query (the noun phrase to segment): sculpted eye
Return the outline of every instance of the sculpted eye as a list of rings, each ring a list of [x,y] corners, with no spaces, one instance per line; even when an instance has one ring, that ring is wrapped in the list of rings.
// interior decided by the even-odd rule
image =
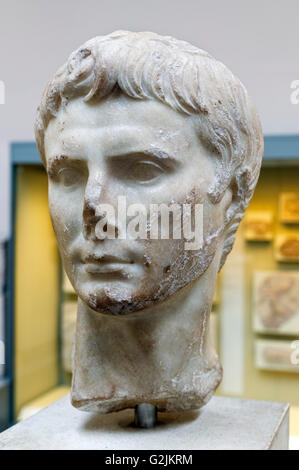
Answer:
[[[131,179],[141,183],[144,183],[152,181],[159,177],[165,171],[162,167],[156,163],[151,161],[139,161],[131,164],[128,168],[128,175],[129,179]]]
[[[111,176],[125,183],[133,185],[135,184],[144,185],[157,183],[164,178],[174,173],[180,165],[180,163],[172,157],[160,150],[154,152],[151,148],[151,151],[136,152],[112,156],[108,157],[108,168]]]
[[[88,168],[86,160],[77,158],[71,158],[66,155],[57,155],[53,157],[50,157],[48,163],[47,167],[47,171],[49,179],[52,183],[60,186],[70,190],[75,189],[79,186],[83,186],[86,182],[88,177]]]
[[[82,171],[81,173],[78,169],[72,168],[61,168],[58,173],[59,182],[63,185],[63,186],[68,187],[74,186],[79,183],[82,178]]]

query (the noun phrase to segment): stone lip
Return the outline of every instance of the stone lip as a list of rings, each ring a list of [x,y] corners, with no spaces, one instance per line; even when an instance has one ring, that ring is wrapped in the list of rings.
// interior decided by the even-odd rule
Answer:
[[[70,405],[70,397],[66,396],[33,416],[0,434],[0,449],[4,450],[31,449],[35,450],[44,449],[113,450],[117,449],[136,450],[179,450],[193,450],[197,449],[216,450],[226,449],[241,450],[265,450],[276,449],[287,450],[289,436],[288,425],[289,405],[284,403],[217,397],[213,397],[208,404],[199,411],[193,411],[182,413],[158,413],[158,425],[154,429],[146,430],[136,428],[132,425],[134,417],[132,411],[128,410],[104,415],[97,413],[81,413]]]

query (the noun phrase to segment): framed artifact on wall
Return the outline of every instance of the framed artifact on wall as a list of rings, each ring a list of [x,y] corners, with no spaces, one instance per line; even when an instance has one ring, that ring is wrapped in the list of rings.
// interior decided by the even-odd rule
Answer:
[[[253,286],[253,328],[255,332],[285,335],[299,335],[299,271],[257,271],[254,273]]]
[[[282,223],[291,224],[299,224],[299,192],[286,192],[280,194],[279,202],[279,206],[280,220]]]
[[[245,239],[248,241],[271,241],[273,238],[273,213],[270,211],[251,210],[246,214],[245,219]]]
[[[299,373],[299,364],[295,359],[296,353],[296,349],[298,341],[271,340],[269,339],[259,339],[255,341],[255,363],[257,368],[265,370],[280,371]]]
[[[278,235],[275,242],[275,259],[280,262],[284,262],[299,263],[299,233],[295,234]]]

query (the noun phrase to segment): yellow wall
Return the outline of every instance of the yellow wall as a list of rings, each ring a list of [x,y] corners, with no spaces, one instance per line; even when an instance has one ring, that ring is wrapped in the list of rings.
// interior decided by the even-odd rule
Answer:
[[[272,168],[263,168],[259,180],[255,193],[248,210],[271,210],[274,215],[274,240],[270,242],[248,242],[242,243],[244,264],[243,265],[245,295],[243,309],[239,314],[244,316],[244,379],[243,386],[244,392],[241,396],[245,398],[249,398],[289,402],[294,405],[299,405],[299,374],[284,372],[264,371],[256,368],[254,362],[254,339],[263,338],[289,340],[299,339],[295,337],[286,337],[277,335],[265,336],[254,333],[252,329],[252,318],[253,302],[252,297],[253,285],[253,274],[255,270],[283,270],[292,269],[299,270],[299,263],[280,263],[274,260],[274,249],[275,235],[279,233],[299,233],[299,225],[289,226],[283,225],[279,222],[278,211],[279,193],[285,192],[299,191],[299,167],[276,167]],[[236,237],[244,237],[244,223],[242,221]],[[241,255],[233,250],[228,258]],[[224,394],[220,386],[217,394]],[[231,331],[232,336],[239,333]],[[219,307],[221,321],[221,303]],[[231,302],[235,301],[232,297]]]
[[[58,378],[58,300],[59,264],[55,238],[49,215],[47,195],[47,180],[45,172],[41,168],[30,166],[24,166],[17,169],[17,174],[15,251],[16,255],[15,262],[15,407],[17,415],[25,403],[56,386]]]

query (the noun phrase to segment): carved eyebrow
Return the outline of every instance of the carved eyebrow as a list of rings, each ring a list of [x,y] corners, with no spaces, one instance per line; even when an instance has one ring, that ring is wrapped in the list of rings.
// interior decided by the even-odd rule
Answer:
[[[56,171],[57,171],[63,162],[68,163],[72,162],[73,163],[80,163],[81,161],[80,159],[72,158],[64,154],[60,154],[62,155],[57,155],[54,157],[50,157],[47,162],[47,171],[49,175],[50,176],[54,176]]]
[[[70,158],[66,155],[57,155],[54,157],[50,157],[47,161],[47,168],[49,172],[52,171],[54,171],[56,166],[62,162],[60,161],[68,161],[69,159]]]
[[[135,157],[137,158],[141,156],[142,157],[148,156],[149,157],[153,157],[161,162],[170,163],[174,165],[178,165],[181,164],[180,160],[179,160],[166,152],[156,147],[151,148],[143,150],[130,151],[122,153],[119,153],[115,155],[111,155],[107,158],[122,158]]]
[[[153,147],[153,148],[150,149],[143,152],[146,155],[152,155],[158,159],[161,160],[167,160],[180,163],[179,162],[179,161],[171,155],[170,155],[166,152],[158,148]]]

